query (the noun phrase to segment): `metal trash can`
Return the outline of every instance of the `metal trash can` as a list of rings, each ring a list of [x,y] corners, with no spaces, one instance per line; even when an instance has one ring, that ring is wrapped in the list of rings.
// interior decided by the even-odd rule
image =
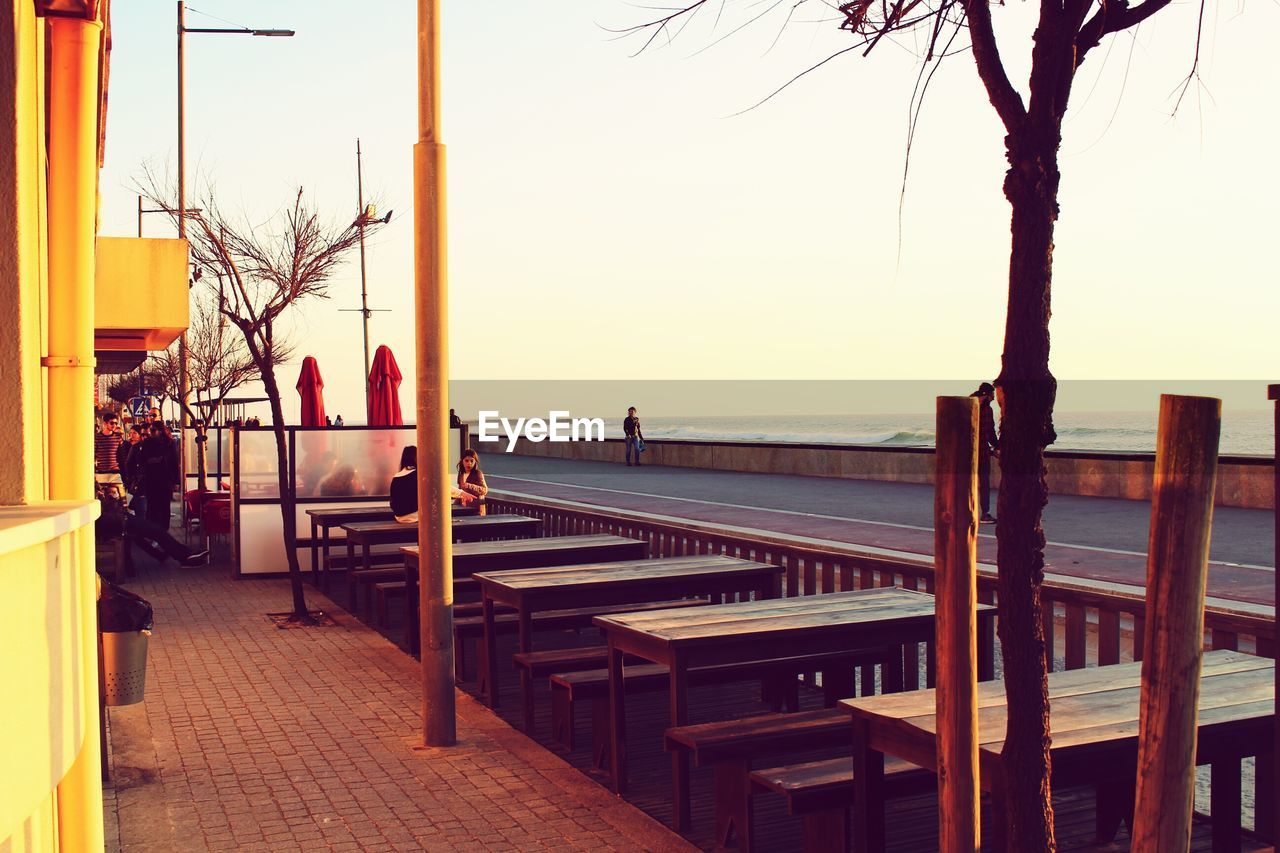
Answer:
[[[123,706],[143,702],[144,694],[148,640],[151,634],[150,630],[125,632],[102,632],[103,690],[104,703],[108,706]]]

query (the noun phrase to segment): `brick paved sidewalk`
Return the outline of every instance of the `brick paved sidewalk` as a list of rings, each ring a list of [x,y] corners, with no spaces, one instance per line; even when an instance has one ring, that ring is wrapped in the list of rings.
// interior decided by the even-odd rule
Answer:
[[[308,587],[309,604],[335,616],[337,627],[279,630],[265,618],[266,612],[290,609],[288,586],[284,581],[232,581],[224,567],[198,570],[148,569],[125,585],[153,602],[156,613],[144,704],[110,710],[113,778],[106,791],[108,850],[475,850],[576,849],[687,850],[685,841],[522,735],[466,695],[458,692],[459,746],[451,749],[414,749],[421,741],[419,673],[416,662]]]

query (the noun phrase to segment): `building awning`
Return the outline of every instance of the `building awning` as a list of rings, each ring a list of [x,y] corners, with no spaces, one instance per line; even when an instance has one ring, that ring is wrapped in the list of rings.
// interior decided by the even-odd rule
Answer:
[[[187,244],[185,240],[171,239],[99,237],[97,241],[95,284],[95,350],[128,351],[157,351],[167,349],[189,326],[189,291],[187,279]]]

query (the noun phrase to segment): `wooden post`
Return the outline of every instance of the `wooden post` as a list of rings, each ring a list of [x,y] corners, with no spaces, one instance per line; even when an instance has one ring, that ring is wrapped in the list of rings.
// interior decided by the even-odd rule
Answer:
[[[1220,400],[1208,398],[1161,395],[1148,556],[1144,657],[1142,665],[1136,803],[1132,845],[1133,850],[1182,851],[1189,849],[1194,791],[1198,693],[1203,647],[1203,614],[1220,426]]]
[[[948,853],[971,853],[979,848],[980,839],[977,700],[976,539],[978,526],[977,485],[979,410],[976,397],[938,397],[936,411],[935,542],[937,686],[939,849]]]

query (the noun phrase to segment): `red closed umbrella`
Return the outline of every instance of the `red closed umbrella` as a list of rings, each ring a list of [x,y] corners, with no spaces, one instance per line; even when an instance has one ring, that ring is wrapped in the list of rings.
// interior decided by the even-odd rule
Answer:
[[[323,398],[323,383],[315,357],[307,356],[303,361],[300,375],[296,385],[301,397],[300,425],[306,427],[318,427],[326,425],[326,416]]]
[[[401,426],[403,422],[398,390],[402,379],[402,375],[391,351],[386,345],[380,345],[376,351],[369,377],[370,386],[367,415],[367,424],[371,426]]]

